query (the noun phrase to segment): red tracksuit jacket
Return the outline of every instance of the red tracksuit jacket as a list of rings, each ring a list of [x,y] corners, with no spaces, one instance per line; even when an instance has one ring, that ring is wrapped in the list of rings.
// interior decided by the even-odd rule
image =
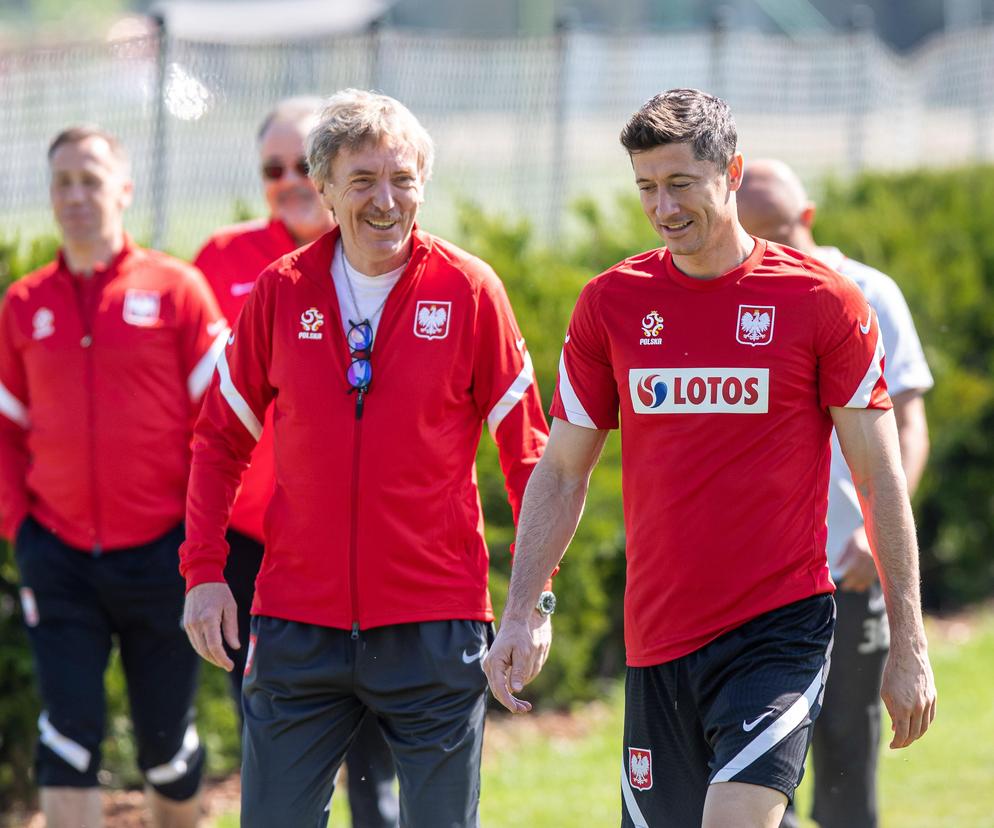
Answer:
[[[497,442],[509,498],[516,518],[528,477],[547,440],[547,428],[530,360],[500,280],[486,264],[448,243],[416,229],[410,262],[385,304],[372,353],[372,384],[360,416],[345,375],[350,359],[330,270],[338,229],[274,263],[260,276],[221,355],[196,428],[187,514],[187,540],[181,549],[181,568],[189,588],[205,582],[222,582],[227,549],[224,534],[238,482],[258,437],[267,405],[274,403],[276,490],[265,517],[266,552],[256,586],[253,613],[343,629],[442,619],[493,620],[487,587],[488,559],[473,461],[484,422]]]
[[[71,546],[96,552],[144,544],[162,535],[183,519],[193,423],[217,356],[227,338],[227,326],[203,277],[193,267],[161,253],[140,248],[127,239],[123,250],[105,267],[86,278],[71,274],[63,257],[14,283],[7,291],[0,314],[0,526],[8,538],[28,513]]]
[[[298,246],[282,222],[274,219],[245,222],[218,230],[205,244],[194,260],[194,265],[201,270],[211,287],[226,318],[234,324],[260,272],[277,259],[291,252]],[[230,518],[231,528],[262,543],[264,539],[263,517],[273,492],[274,474],[272,422],[270,409],[264,422],[263,434],[253,452],[249,467],[244,473]]]

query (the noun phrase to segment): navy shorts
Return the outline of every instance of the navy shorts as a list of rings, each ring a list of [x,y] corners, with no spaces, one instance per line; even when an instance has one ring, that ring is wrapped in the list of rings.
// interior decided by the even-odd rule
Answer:
[[[139,765],[147,782],[166,798],[182,802],[197,793],[205,756],[192,719],[199,661],[180,625],[186,588],[178,570],[178,548],[183,538],[182,525],[149,544],[95,555],[68,546],[29,516],[17,532],[15,552],[21,578],[21,596],[43,704],[37,759],[37,783],[44,787],[96,787],[106,715],[104,673],[116,638],[127,685]]]
[[[622,825],[638,827],[700,828],[708,785],[728,781],[749,783],[781,791],[791,800],[800,781],[813,723],[819,713],[829,666],[835,620],[835,604],[831,595],[819,595],[779,608],[753,619],[684,657],[654,667],[628,668],[622,768]]]

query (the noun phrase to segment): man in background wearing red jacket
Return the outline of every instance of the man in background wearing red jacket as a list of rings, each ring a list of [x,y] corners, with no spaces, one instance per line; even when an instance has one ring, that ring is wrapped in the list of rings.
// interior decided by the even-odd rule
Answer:
[[[245,222],[216,231],[199,252],[194,263],[207,278],[227,319],[235,321],[257,277],[271,262],[330,231],[335,221],[307,174],[305,140],[323,104],[323,99],[302,97],[283,100],[264,118],[258,134],[260,169],[270,218]],[[263,520],[274,486],[272,406],[267,411],[262,435],[252,454],[250,465],[243,475],[226,536],[231,551],[223,573],[237,605],[239,642],[248,642],[255,581],[263,558]],[[398,803],[394,790],[395,770],[390,752],[374,717],[366,717],[346,758],[348,798],[354,828],[395,828],[398,823]],[[247,647],[226,649],[234,665],[229,674],[240,716],[241,694]]]
[[[484,262],[414,225],[434,156],[430,137],[406,107],[386,96],[346,89],[332,97],[308,138],[310,175],[337,219],[337,229],[271,265],[261,274],[222,353],[196,430],[182,567],[188,585],[185,624],[193,646],[208,660],[230,669],[221,639],[236,640],[235,605],[222,574],[228,550],[224,534],[238,480],[261,433],[265,410],[273,403],[276,487],[267,515],[265,556],[257,583],[243,701],[242,826],[317,825],[330,798],[333,776],[364,716],[376,716],[396,759],[401,795],[401,823],[409,828],[476,827],[486,682],[480,663],[490,641],[493,613],[487,589],[488,559],[474,461],[484,422],[495,440],[515,518],[527,480],[546,443],[547,429],[528,353],[501,282]],[[536,641],[549,642],[548,600],[530,619]]]
[[[10,286],[0,312],[0,512],[3,533],[13,540],[22,583],[21,596],[43,701],[37,762],[41,801],[49,828],[101,825],[98,774],[105,719],[103,676],[116,635],[127,681],[138,755],[155,826],[194,826],[200,817],[197,795],[205,757],[192,720],[198,661],[187,645],[178,623],[183,606],[183,583],[176,573],[189,465],[192,423],[229,330],[205,281],[193,267],[165,255],[137,247],[124,232],[123,215],[133,197],[127,157],[115,137],[90,126],[60,132],[49,148],[52,204],[64,241],[57,260]]]

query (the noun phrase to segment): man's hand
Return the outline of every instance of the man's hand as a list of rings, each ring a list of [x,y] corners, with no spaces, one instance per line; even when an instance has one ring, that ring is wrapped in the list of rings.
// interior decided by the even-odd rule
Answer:
[[[838,586],[843,590],[861,592],[868,590],[879,579],[875,563],[866,534],[865,527],[861,526],[854,531],[848,542],[843,554],[842,561],[845,567],[844,573]]]
[[[935,717],[936,703],[936,691],[933,674],[925,647],[893,639],[883,674],[881,696],[891,718],[894,736],[888,747],[895,749],[907,747],[924,734]]]
[[[539,674],[547,658],[552,638],[551,616],[544,616],[533,610],[526,622],[508,618],[502,619],[497,637],[483,661],[483,668],[495,698],[512,713],[529,712],[532,708],[531,703],[517,698],[512,694],[520,691]]]
[[[186,596],[183,621],[183,626],[194,649],[204,659],[229,672],[235,665],[225,652],[222,641],[222,631],[225,640],[232,649],[239,649],[236,603],[228,585],[222,582],[200,584],[189,591]]]

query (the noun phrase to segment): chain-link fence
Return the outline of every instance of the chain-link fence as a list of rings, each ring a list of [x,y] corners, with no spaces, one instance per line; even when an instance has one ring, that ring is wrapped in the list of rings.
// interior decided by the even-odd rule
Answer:
[[[254,142],[258,122],[275,100],[294,94],[327,94],[346,86],[376,88],[401,99],[421,118],[438,144],[436,171],[422,216],[424,226],[442,233],[451,231],[459,200],[472,200],[491,210],[528,216],[548,235],[560,234],[565,204],[582,193],[608,198],[631,186],[629,164],[616,138],[626,118],[652,93],[675,86],[702,87],[727,99],[736,115],[745,156],[772,155],[788,160],[809,182],[827,173],[845,176],[859,169],[946,165],[991,159],[994,154],[994,28],[942,35],[909,56],[897,56],[867,32],[808,40],[728,31],[616,37],[568,30],[547,38],[470,39],[377,29],[361,35],[248,46],[190,41],[167,36],[0,53],[0,148],[9,165],[0,190],[1,233],[28,236],[51,229],[46,190],[45,146],[56,132],[71,122],[96,122],[121,136],[134,158],[137,195],[128,223],[135,236],[186,254],[215,227],[233,220],[236,210],[263,211]]]

